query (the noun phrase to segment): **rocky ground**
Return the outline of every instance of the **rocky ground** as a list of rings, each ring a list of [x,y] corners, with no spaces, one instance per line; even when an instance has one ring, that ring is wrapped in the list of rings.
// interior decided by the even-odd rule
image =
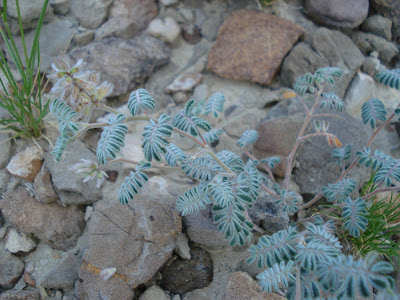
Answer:
[[[327,66],[341,67],[346,73],[335,87],[335,92],[345,101],[344,119],[331,119],[331,131],[339,136],[343,144],[352,143],[356,148],[362,146],[371,133],[362,123],[360,116],[361,104],[373,97],[380,98],[389,109],[398,104],[400,93],[374,82],[373,76],[381,69],[399,67],[400,17],[400,4],[393,0],[304,0],[276,0],[265,6],[255,0],[51,0],[41,35],[42,72],[50,72],[52,58],[66,51],[73,61],[81,58],[88,63],[88,69],[98,71],[104,79],[116,85],[107,103],[124,111],[128,95],[134,89],[145,87],[157,101],[157,112],[173,112],[190,98],[205,99],[217,91],[226,96],[225,113],[217,121],[231,138],[236,139],[246,130],[256,128],[262,133],[253,151],[261,158],[271,154],[285,157],[290,151],[303,117],[297,100],[281,100],[281,92],[292,86],[297,76]],[[129,170],[129,165],[113,165],[108,169],[109,179],[99,190],[94,182],[84,183],[67,168],[82,158],[95,159],[93,151],[100,132],[95,131],[68,146],[63,161],[55,163],[50,155],[51,147],[44,139],[37,141],[10,141],[8,134],[0,133],[0,284],[0,300],[16,299],[137,299],[141,300],[282,299],[280,295],[263,293],[253,278],[258,272],[255,266],[246,266],[247,247],[230,248],[211,220],[209,211],[181,218],[175,207],[176,198],[195,183],[188,178],[174,173],[155,172],[139,197],[127,206],[120,205],[116,198],[116,192]],[[294,170],[293,187],[307,200],[337,176],[335,163],[331,158],[331,148],[317,139],[301,147]],[[273,203],[260,200],[250,214],[256,224],[271,233],[289,226],[289,216]],[[28,31],[27,40],[32,40],[42,0],[20,1],[23,24]],[[130,124],[123,156],[137,161],[141,160],[141,124]],[[378,138],[374,146],[398,158],[400,142],[394,124]],[[52,142],[57,136],[56,121],[50,114],[46,120],[46,137]],[[217,151],[225,149],[241,154],[233,141],[223,137],[216,147]],[[115,274],[109,280],[102,280],[101,270],[116,268]],[[195,145],[176,139],[184,150],[190,151]],[[360,184],[366,178],[361,169],[355,171]],[[9,17],[17,17],[15,8],[11,3],[8,8]],[[275,173],[282,176],[285,170],[282,165]]]

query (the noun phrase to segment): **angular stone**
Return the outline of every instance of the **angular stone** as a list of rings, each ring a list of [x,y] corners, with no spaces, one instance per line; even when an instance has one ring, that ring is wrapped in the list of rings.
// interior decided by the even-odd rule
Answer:
[[[355,32],[352,36],[354,42],[365,55],[369,55],[373,51],[378,51],[380,59],[384,64],[389,64],[393,58],[399,54],[399,51],[396,44],[390,42],[383,38],[370,33],[359,32]]]
[[[94,38],[94,31],[90,30],[86,31],[85,31],[76,35],[75,34],[74,40],[77,46],[85,46],[91,42]]]
[[[164,290],[168,290],[175,294],[184,294],[188,292],[208,286],[211,282],[213,277],[213,264],[210,255],[205,251],[197,247],[192,247],[191,252],[191,258],[190,260],[179,258],[175,259],[172,263],[169,264],[161,271],[162,277],[160,285]]]
[[[140,296],[139,300],[170,300],[170,297],[166,295],[166,293],[159,287],[155,285],[154,285],[149,288]]]
[[[314,73],[316,69],[323,67],[339,67],[344,71],[344,75],[340,79],[336,80],[332,90],[340,97],[344,96],[345,92],[355,73],[361,66],[364,60],[364,56],[350,38],[339,31],[331,30],[321,27],[312,35],[309,43],[304,42],[300,43],[293,48],[282,64],[282,68],[280,76],[283,84],[291,88],[298,77],[308,73]]]
[[[50,4],[53,8],[54,12],[57,14],[66,14],[69,12],[70,8],[71,5],[69,0],[50,0]]]
[[[166,181],[162,182],[151,178],[142,189],[141,194],[136,196],[128,205],[122,205],[114,199],[106,200],[96,203],[94,211],[88,223],[89,239],[89,245],[84,254],[84,260],[87,265],[102,269],[113,267],[117,269],[116,275],[107,281],[94,279],[90,274],[90,268],[86,270],[81,270],[80,277],[83,281],[83,287],[90,300],[100,293],[111,294],[109,280],[118,280],[121,289],[125,290],[124,286],[134,288],[150,279],[167,260],[171,255],[175,246],[175,240],[181,231],[181,221],[179,217],[171,206],[176,200],[176,195],[171,194],[173,186],[176,193],[176,185],[172,185]]]
[[[27,236],[23,233],[19,232],[13,228],[11,228],[8,233],[5,240],[5,249],[10,252],[13,253],[24,252],[28,252],[35,248],[36,246],[35,242],[29,237]]]
[[[185,259],[189,259],[191,258],[190,249],[188,242],[189,240],[186,234],[183,233],[178,236],[175,251],[181,258]]]
[[[159,18],[153,20],[149,25],[147,29],[147,32],[151,35],[162,40],[163,41],[172,44],[179,36],[181,30],[180,27],[174,19],[170,17],[166,17],[164,20],[158,19]]]
[[[190,91],[200,83],[202,79],[202,74],[198,73],[188,72],[190,73],[184,73],[180,75],[170,84],[165,88],[165,92],[168,93],[172,93],[176,92],[183,91],[185,92]]]
[[[81,24],[86,27],[92,29],[96,28],[106,20],[109,7],[113,1],[111,0],[88,0],[84,1],[78,0],[72,0],[71,5],[71,10],[72,14],[76,17]]]
[[[300,27],[284,19],[268,14],[260,12],[244,10],[238,10],[230,15],[223,23],[218,34],[216,43],[209,53],[209,57],[207,65],[207,69],[214,72],[223,77],[241,80],[247,80],[259,83],[265,85],[269,85],[278,71],[281,63],[283,59],[303,32]]]
[[[400,42],[400,2],[397,0],[372,0],[371,3],[373,7],[376,11],[379,14],[390,19],[393,23],[392,34],[393,32],[393,38],[396,42]]]
[[[110,36],[119,37],[125,39],[130,39],[137,35],[144,30],[153,18],[157,16],[158,12],[157,4],[155,0],[114,0],[111,6],[108,21],[101,26],[95,33],[95,39],[100,40]]]
[[[327,26],[350,28],[354,28],[361,24],[364,21],[368,14],[369,4],[369,0],[351,0],[353,1],[341,0],[332,1],[328,0],[305,0],[305,9],[309,16],[317,23]]]
[[[71,252],[67,256],[62,259],[56,266],[41,279],[41,285],[45,288],[62,290],[69,289],[74,287],[75,280],[78,279],[78,272],[82,262],[82,258],[75,254]]]
[[[82,143],[78,141],[74,141],[67,146],[64,152],[64,158],[59,161],[61,162],[55,162],[51,154],[47,152],[44,156],[46,166],[50,173],[54,188],[61,201],[64,205],[79,204],[90,204],[102,198],[102,194],[101,189],[96,188],[96,180],[91,180],[84,183],[82,182],[83,178],[73,172],[69,168],[73,165],[81,162],[81,159],[85,159],[95,161],[96,159],[94,154]]]
[[[10,161],[7,166],[7,170],[13,175],[17,176],[32,182],[37,174],[38,174],[42,166],[43,156],[42,151],[38,147],[34,146],[35,147],[29,147],[12,157]]]
[[[389,19],[379,15],[373,15],[369,17],[368,17],[364,23],[362,25],[362,29],[367,32],[380,36],[388,40],[389,42],[392,38],[392,21]]]
[[[39,199],[40,202],[45,203],[49,203],[53,202],[58,199],[58,196],[54,190],[50,173],[49,172],[46,168],[42,167],[41,171],[38,173],[34,180],[34,187],[36,194],[36,195]]]
[[[22,187],[20,187],[10,194],[6,195],[4,199],[0,201],[0,208],[5,218],[13,225],[26,234],[33,234],[41,240],[47,243],[53,248],[64,251],[74,246],[78,238],[81,234],[84,225],[83,214],[77,207],[62,207],[53,203],[49,204],[42,204],[30,196],[27,190]]]
[[[9,289],[13,287],[21,276],[24,270],[24,263],[15,256],[7,252],[4,248],[4,244],[0,242],[0,287],[7,289]]]
[[[223,300],[242,300],[246,299],[257,300],[282,300],[286,299],[286,298],[273,293],[267,293],[262,291],[260,285],[248,274],[244,272],[235,272],[230,276],[228,284],[227,284]]]
[[[170,50],[164,43],[157,39],[147,36],[142,36],[129,40],[125,40],[114,38],[108,38],[98,42],[94,42],[84,47],[75,49],[69,54],[74,62],[81,58],[88,64],[87,69],[99,72],[102,76],[102,80],[107,80],[115,85],[111,96],[118,96],[132,91],[136,86],[141,84],[150,75],[158,68],[168,63],[170,56]]]

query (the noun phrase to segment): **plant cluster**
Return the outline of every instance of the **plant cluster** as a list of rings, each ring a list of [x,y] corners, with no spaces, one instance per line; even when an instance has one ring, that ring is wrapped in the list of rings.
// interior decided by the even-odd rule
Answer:
[[[257,159],[249,150],[259,136],[256,130],[245,131],[236,143],[248,157],[247,163],[232,152],[225,150],[215,153],[209,144],[218,140],[223,132],[220,128],[213,128],[211,120],[217,118],[223,111],[225,99],[221,93],[214,94],[206,101],[189,100],[183,109],[173,116],[162,114],[153,119],[149,114],[155,110],[155,101],[145,89],[139,89],[132,92],[128,101],[129,116],[122,115],[101,101],[113,87],[107,81],[99,86],[99,76],[84,70],[82,61],[72,67],[62,58],[53,65],[57,82],[54,88],[60,98],[52,102],[50,109],[59,118],[60,134],[53,152],[55,159],[59,161],[67,144],[89,129],[103,128],[96,152],[98,162],[85,161],[73,167],[85,176],[85,180],[97,178],[99,186],[106,175],[103,170],[107,164],[121,161],[132,163],[135,167],[125,179],[118,193],[119,200],[123,205],[133,200],[148,179],[146,173],[149,168],[168,168],[182,171],[187,175],[197,180],[198,184],[177,199],[177,209],[184,215],[195,213],[210,205],[214,221],[231,246],[243,245],[252,241],[253,231],[259,229],[252,222],[247,212],[262,192],[266,193],[288,213],[292,215],[311,206],[323,197],[332,204],[331,208],[321,214],[298,220],[293,226],[269,236],[262,236],[256,245],[251,246],[248,263],[257,262],[258,267],[267,269],[258,276],[262,288],[267,291],[285,291],[289,298],[303,299],[320,298],[340,299],[353,298],[357,295],[369,298],[375,290],[380,295],[393,295],[393,281],[388,275],[394,270],[389,263],[377,260],[378,253],[365,251],[366,256],[357,260],[342,254],[342,247],[335,233],[334,222],[324,222],[322,215],[327,216],[336,209],[340,210],[344,230],[354,238],[362,237],[372,219],[368,218],[367,202],[381,192],[400,190],[392,185],[400,179],[400,161],[380,151],[372,153],[370,146],[375,137],[396,115],[400,114],[400,108],[388,116],[383,104],[379,99],[371,99],[362,106],[362,121],[371,126],[373,133],[363,149],[352,155],[352,145],[342,146],[338,137],[329,132],[329,122],[323,119],[327,114],[318,112],[322,108],[328,108],[334,113],[344,111],[343,101],[334,93],[325,91],[343,74],[339,68],[320,68],[313,74],[307,74],[298,78],[294,87],[294,92],[287,92],[284,96],[298,95],[304,106],[305,119],[291,152],[287,158],[286,176],[281,184],[276,183],[272,170],[281,160],[276,157]],[[300,206],[300,196],[288,188],[295,156],[299,147],[304,141],[322,135],[329,145],[335,147],[332,156],[338,164],[342,172],[335,182],[328,185],[310,201]],[[144,127],[142,148],[146,161],[138,162],[117,158],[128,130],[126,121],[148,121]],[[356,188],[356,181],[347,176],[357,163],[372,169],[374,189],[355,199],[350,198]],[[169,140],[174,133],[196,143],[198,147],[195,154],[189,155]],[[400,78],[398,71],[385,71],[376,75],[379,81],[389,86],[399,88]],[[100,109],[114,113],[106,123],[87,123],[92,108]],[[272,190],[264,183],[269,179],[273,184]],[[168,167],[156,163],[164,160]],[[306,224],[305,229],[300,231],[302,224]],[[258,170],[265,170],[266,176]]]
[[[39,71],[40,67],[40,58],[39,37],[44,18],[45,12],[48,4],[48,0],[44,1],[40,16],[37,24],[34,38],[30,53],[28,54],[20,12],[19,1],[15,0],[16,4],[20,32],[23,50],[21,54],[17,47],[7,19],[7,0],[3,0],[3,9],[0,13],[3,22],[0,27],[0,32],[1,38],[5,45],[8,59],[2,51],[0,51],[0,68],[6,79],[0,78],[0,107],[4,108],[10,113],[11,117],[0,119],[1,128],[13,132],[13,137],[36,138],[40,136],[43,128],[43,119],[48,112],[49,101],[43,101],[42,96],[42,92],[45,88],[44,79]],[[22,83],[18,81],[11,68],[11,63],[17,68],[18,74],[22,79]]]

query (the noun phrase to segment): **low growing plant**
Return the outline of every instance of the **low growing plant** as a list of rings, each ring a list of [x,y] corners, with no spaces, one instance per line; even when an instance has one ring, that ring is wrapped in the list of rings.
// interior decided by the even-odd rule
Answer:
[[[28,54],[19,6],[19,0],[15,0],[23,51],[21,54],[17,47],[7,19],[7,0],[3,0],[3,9],[0,13],[3,21],[0,31],[1,37],[7,51],[8,59],[1,50],[0,53],[0,68],[7,80],[0,79],[1,90],[0,91],[0,107],[4,108],[10,113],[11,117],[0,119],[1,128],[13,132],[13,137],[36,138],[41,135],[43,127],[43,119],[48,112],[49,101],[43,101],[42,94],[44,82],[43,77],[39,72],[40,62],[40,56],[39,39],[46,9],[48,4],[48,0],[44,1],[40,16],[37,24],[34,38],[30,53]],[[17,69],[19,75],[22,79],[22,82],[18,82],[14,75],[10,65],[11,61]]]
[[[362,121],[373,129],[370,139],[362,150],[352,159],[352,145],[342,146],[338,137],[329,132],[329,123],[323,118],[328,114],[319,112],[320,108],[328,108],[334,113],[344,111],[343,101],[332,92],[326,92],[343,73],[339,68],[320,68],[313,74],[307,74],[298,78],[293,91],[283,96],[299,95],[305,111],[305,119],[291,152],[287,158],[286,175],[282,183],[278,184],[271,170],[281,161],[276,157],[257,159],[249,150],[258,138],[257,130],[245,131],[236,143],[249,158],[246,163],[236,154],[225,150],[215,153],[209,145],[219,139],[223,131],[212,127],[211,120],[223,112],[225,97],[220,93],[214,94],[206,101],[189,100],[183,109],[172,117],[164,114],[152,119],[149,113],[155,109],[155,101],[144,88],[133,91],[129,97],[128,108],[131,115],[126,116],[105,105],[101,100],[113,89],[109,82],[100,83],[100,75],[83,70],[84,64],[81,60],[72,66],[66,57],[55,60],[53,78],[57,80],[52,90],[60,96],[51,103],[50,109],[59,119],[60,135],[52,153],[56,160],[60,160],[66,145],[91,128],[103,128],[96,152],[97,162],[85,162],[73,166],[75,170],[85,176],[85,180],[97,178],[99,186],[105,177],[104,167],[109,164],[122,161],[130,163],[136,168],[125,179],[118,193],[119,200],[123,205],[133,200],[148,179],[146,172],[149,168],[166,167],[156,163],[164,160],[172,170],[180,170],[199,182],[196,186],[182,194],[177,200],[177,209],[184,215],[195,213],[210,205],[214,221],[231,246],[243,245],[253,240],[253,230],[260,230],[253,223],[248,214],[248,210],[258,198],[261,192],[266,193],[280,205],[286,213],[292,214],[310,207],[323,197],[332,204],[332,208],[306,219],[299,219],[295,225],[269,236],[262,236],[256,245],[251,246],[248,263],[256,262],[260,268],[267,268],[258,277],[263,290],[284,293],[290,298],[303,299],[319,298],[342,299],[355,298],[357,294],[367,298],[375,291],[380,295],[393,295],[393,281],[388,275],[394,270],[389,263],[377,260],[377,252],[368,252],[364,258],[355,259],[342,253],[342,247],[335,235],[335,223],[322,219],[336,208],[341,209],[344,229],[355,238],[362,236],[367,229],[369,220],[366,202],[380,192],[399,190],[391,185],[400,179],[400,161],[378,151],[371,153],[370,146],[376,135],[400,112],[399,108],[388,117],[382,101],[373,98],[362,106]],[[294,159],[299,146],[305,141],[322,135],[330,146],[335,146],[332,157],[338,162],[341,172],[337,180],[327,186],[309,202],[301,205],[299,195],[289,189]],[[143,132],[143,151],[146,161],[136,162],[118,158],[118,154],[123,145],[128,129],[126,121],[148,121]],[[373,179],[376,188],[355,199],[350,198],[356,188],[356,181],[347,175],[358,164],[373,168],[376,173]],[[169,140],[173,133],[196,143],[198,151],[190,156]],[[398,71],[385,71],[376,75],[379,81],[389,86],[399,88],[400,76]],[[114,113],[106,123],[88,123],[92,109],[100,109]],[[265,180],[273,181],[273,189],[267,187]],[[263,175],[257,168],[263,169],[268,175]],[[314,131],[308,133],[311,123]],[[302,224],[306,224],[305,229],[301,230]]]

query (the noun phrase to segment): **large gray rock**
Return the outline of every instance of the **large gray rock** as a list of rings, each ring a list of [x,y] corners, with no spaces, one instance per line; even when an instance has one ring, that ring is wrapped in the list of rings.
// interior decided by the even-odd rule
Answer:
[[[58,196],[54,190],[52,183],[51,175],[50,174],[46,167],[42,167],[41,171],[37,174],[34,180],[34,186],[37,198],[38,198],[40,202],[45,203],[49,203],[53,202],[58,199]]]
[[[42,0],[23,0],[19,2],[19,6],[23,28],[25,29],[36,28],[37,22],[40,16],[44,1]],[[18,16],[16,4],[16,1],[7,1],[7,12],[9,16],[18,21]],[[52,8],[49,4],[46,9],[45,17],[44,21],[49,22],[54,17]],[[18,24],[15,28],[17,33],[17,28],[19,29]],[[2,2],[0,6],[2,7]]]
[[[293,48],[283,63],[281,73],[281,81],[287,86],[292,87],[295,82],[297,77],[309,73],[314,73],[316,69],[329,66],[341,68],[344,72],[344,76],[338,80],[333,89],[339,97],[343,97],[347,88],[355,73],[362,65],[364,57],[358,48],[349,37],[338,31],[323,28],[319,28],[312,36],[309,43],[303,42]]]
[[[394,57],[400,53],[396,45],[396,44],[390,42],[383,38],[370,33],[359,32],[355,32],[352,36],[354,42],[365,55],[369,55],[373,51],[378,51],[380,59],[384,64],[389,64]]]
[[[11,288],[15,285],[22,274],[24,267],[24,263],[19,259],[15,256],[6,251],[3,243],[0,243],[0,287],[7,289]]]
[[[139,85],[158,68],[168,63],[170,56],[170,50],[164,43],[159,40],[152,37],[145,36],[141,36],[130,40],[124,40],[116,38],[108,38],[101,41],[92,43],[84,47],[74,49],[70,54],[71,58],[75,61],[81,58],[88,64],[87,69],[99,72],[103,80],[107,80],[115,85],[111,96],[118,96],[130,92]]]
[[[87,0],[83,1],[79,0],[72,0],[71,5],[71,10],[72,14],[76,17],[81,24],[86,27],[92,29],[96,28],[100,25],[106,20],[109,7],[114,0]]]
[[[299,148],[295,160],[292,179],[300,187],[300,194],[308,196],[313,195],[320,192],[322,187],[334,182],[339,176],[340,172],[340,168],[331,156],[334,148],[330,147],[324,137],[316,137],[305,140]],[[270,111],[269,117],[259,125],[257,129],[261,136],[254,146],[259,157],[264,157],[272,155],[277,155],[286,156],[290,153],[304,119],[302,112],[304,109],[300,101],[293,100],[291,101],[285,101],[280,103]],[[346,113],[341,113],[336,117],[323,117],[330,124],[328,132],[336,135],[341,142],[343,147],[348,144],[353,144],[352,158],[354,158],[356,151],[361,150],[365,145],[372,134],[369,128],[363,124],[361,120],[357,120]],[[349,176],[356,180],[359,186],[363,183],[368,175],[363,167],[355,167],[352,171]],[[372,145],[373,152],[377,147],[385,152],[389,147],[385,137],[381,135],[376,139]],[[305,132],[314,132],[310,125]],[[325,110],[316,110],[325,113],[330,111]],[[280,165],[286,164],[285,158]]]
[[[390,41],[392,38],[392,21],[389,19],[379,15],[375,15],[368,17],[366,20],[362,25],[362,29],[367,32],[383,37]]]
[[[52,247],[59,250],[66,250],[71,248],[75,245],[78,238],[81,234],[84,225],[83,214],[76,206],[62,207],[54,203],[48,204],[42,204],[29,195],[28,191],[24,187],[19,187],[18,189],[6,195],[0,202],[0,208],[4,216],[8,222],[15,226],[21,231],[27,234],[33,234],[41,240],[47,243]]]
[[[96,188],[96,181],[92,180],[85,183],[82,182],[83,178],[68,169],[73,165],[81,162],[81,159],[85,159],[95,161],[96,159],[95,155],[82,143],[78,141],[75,141],[69,144],[64,152],[64,158],[59,161],[61,162],[55,162],[51,154],[47,152],[44,156],[45,164],[51,175],[53,186],[62,203],[65,205],[78,204],[90,204],[102,198],[102,194],[101,189]]]
[[[112,299],[117,291],[115,288],[111,289],[113,282],[118,281],[118,289],[126,295],[127,291],[149,280],[168,259],[171,255],[175,247],[175,241],[181,230],[181,220],[172,207],[176,201],[177,185],[169,182],[160,177],[149,179],[149,185],[145,185],[140,195],[136,196],[128,205],[122,205],[116,199],[109,197],[105,200],[97,203],[88,224],[89,238],[89,245],[84,254],[84,260],[87,267],[80,270],[80,277],[83,281],[84,298],[93,299],[100,293]],[[101,269],[116,268],[116,275],[105,282],[91,271],[90,265]]]
[[[97,41],[112,36],[127,39],[132,38],[145,29],[152,19],[158,15],[158,8],[155,0],[114,0],[111,6],[108,21],[96,30],[95,37]]]
[[[317,23],[327,26],[350,28],[354,28],[361,24],[364,21],[368,14],[369,4],[369,0],[351,0],[353,1],[341,0],[332,1],[330,0],[305,0],[305,9],[309,16]]]
[[[40,40],[39,38],[41,59],[40,70],[43,72],[47,72],[51,71],[51,66],[53,58],[63,53],[71,40],[75,35],[79,33],[75,26],[68,20],[62,19],[57,18],[56,20],[48,24],[44,24],[41,30]],[[32,50],[31,49],[35,34],[34,30],[25,34],[25,39],[28,51]],[[18,36],[15,40],[16,45],[19,51],[19,53],[23,53],[23,47],[21,38]]]
[[[16,290],[12,289],[14,290],[7,290],[0,294],[0,300],[37,300],[41,299],[40,296],[39,292],[36,290]]]

